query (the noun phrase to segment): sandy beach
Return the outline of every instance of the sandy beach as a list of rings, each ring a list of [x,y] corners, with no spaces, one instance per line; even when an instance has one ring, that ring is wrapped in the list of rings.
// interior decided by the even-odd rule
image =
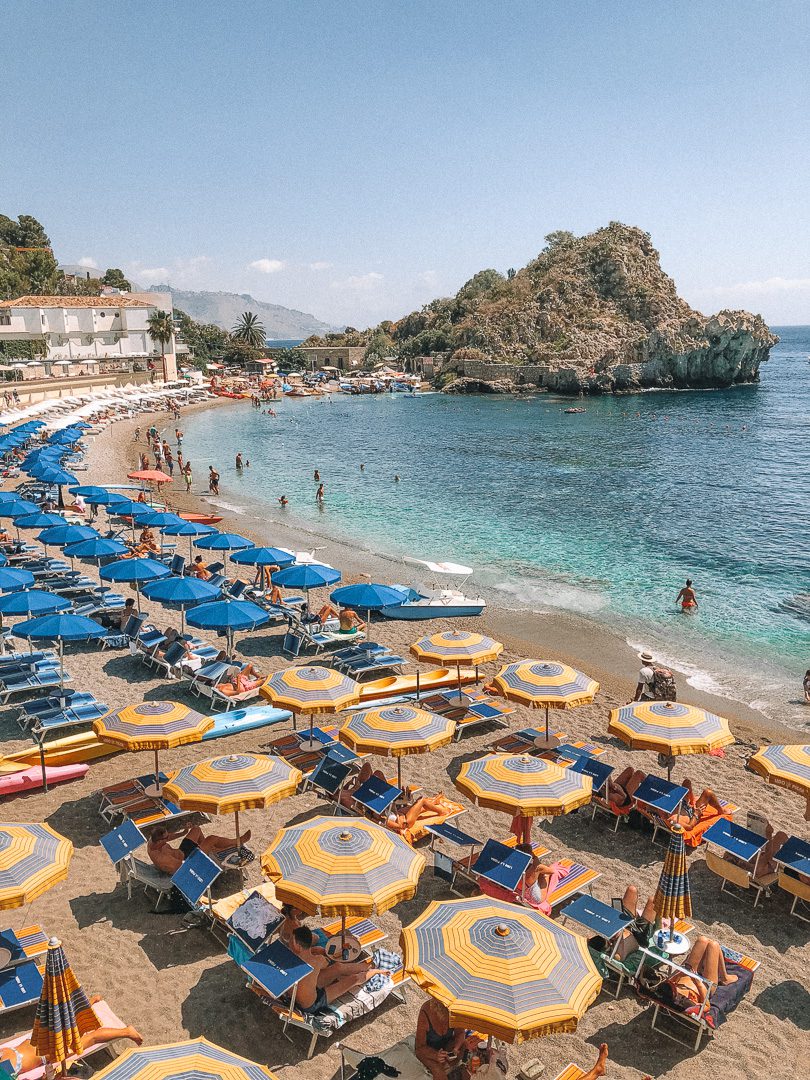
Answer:
[[[239,970],[213,938],[200,929],[181,933],[180,915],[151,914],[152,904],[137,890],[130,902],[98,841],[106,827],[97,812],[97,790],[148,769],[151,755],[119,755],[94,763],[83,781],[7,802],[3,817],[15,821],[46,821],[73,841],[76,850],[69,878],[25,910],[10,912],[4,924],[19,928],[35,920],[62,939],[77,976],[89,992],[102,994],[125,1023],[134,1024],[151,1044],[201,1035],[276,1069],[284,1080],[326,1080],[339,1074],[337,1040],[321,1041],[311,1062],[304,1058],[308,1039],[299,1032],[284,1040],[277,1018],[246,990]],[[778,892],[754,911],[749,900],[719,894],[719,880],[708,872],[699,850],[689,862],[695,918],[699,931],[762,962],[751,991],[717,1035],[696,1055],[649,1030],[650,1014],[627,989],[617,1001],[604,993],[588,1011],[574,1035],[558,1035],[511,1049],[516,1064],[539,1057],[549,1078],[571,1060],[589,1068],[602,1041],[610,1043],[609,1078],[635,1080],[646,1073],[659,1080],[700,1080],[721,1073],[727,1079],[803,1076],[802,1060],[810,1060],[810,995],[807,991],[810,926],[788,916],[786,899]],[[605,761],[658,772],[655,754],[630,751],[607,734],[607,710],[631,698],[639,662],[623,641],[574,616],[521,614],[492,609],[474,627],[504,642],[503,663],[527,656],[547,656],[570,662],[599,680],[602,688],[594,704],[553,716],[554,728],[605,747]],[[697,791],[706,786],[742,807],[736,818],[743,822],[748,808],[766,813],[775,827],[810,840],[802,798],[768,785],[743,768],[748,755],[765,741],[798,741],[797,733],[767,722],[751,709],[692,689],[679,679],[679,698],[729,716],[737,742],[720,757],[679,758],[673,778],[690,777]],[[643,895],[655,889],[664,849],[637,831],[624,827],[615,835],[583,812],[545,822],[535,830],[556,856],[571,856],[601,873],[593,894],[607,902],[635,882]],[[147,699],[172,699],[195,705],[179,684],[162,680],[129,653],[81,646],[65,650],[73,687],[89,688],[113,709]],[[258,541],[302,549],[325,545],[318,555],[341,570],[347,583],[364,573],[379,581],[397,578],[389,562],[287,525],[276,512],[269,521],[248,513],[232,518],[223,510],[224,526]],[[455,791],[452,781],[462,762],[482,754],[498,732],[482,728],[436,753],[407,758],[407,778],[429,793]],[[338,1037],[351,1046],[376,1053],[413,1031],[423,994],[409,985],[404,1006],[390,999],[376,1015],[343,1028]],[[121,482],[142,444],[133,441],[134,422],[120,422],[91,441],[82,482]],[[313,794],[303,794],[265,811],[246,812],[241,823],[253,832],[251,847],[259,854],[285,823],[303,820],[320,806]],[[259,751],[290,727],[285,724],[208,744],[186,746],[161,756],[166,768],[235,751]],[[413,900],[378,918],[394,947],[400,931],[431,900],[449,895],[428,867]],[[266,672],[289,665],[280,651],[282,629],[272,628],[238,637],[237,650]],[[383,621],[373,626],[373,638],[407,655],[408,646],[426,626]],[[509,824],[503,815],[469,806],[462,826],[478,836],[504,837]],[[172,484],[165,500],[176,509],[207,508],[204,463],[195,461],[195,489],[188,497]],[[22,748],[12,706],[0,711],[4,749]],[[32,1016],[27,1010],[1,1019],[0,1035],[23,1031]],[[160,628],[177,623],[176,614],[148,602],[144,608]],[[513,730],[537,718],[519,708],[509,720]],[[217,883],[221,894],[238,889],[238,876],[230,874]],[[258,861],[248,869],[248,884],[260,881]],[[230,833],[230,818],[215,822],[216,832]],[[145,431],[150,418],[143,414],[137,422]],[[444,622],[431,622],[430,631],[446,628]]]

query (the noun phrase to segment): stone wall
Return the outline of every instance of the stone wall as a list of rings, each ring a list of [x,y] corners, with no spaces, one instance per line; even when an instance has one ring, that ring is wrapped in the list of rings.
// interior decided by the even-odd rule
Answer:
[[[539,385],[542,381],[545,369],[537,365],[526,365],[503,363],[489,363],[477,360],[463,360],[459,373],[462,377],[485,382],[500,380],[510,380],[519,385],[524,384]]]

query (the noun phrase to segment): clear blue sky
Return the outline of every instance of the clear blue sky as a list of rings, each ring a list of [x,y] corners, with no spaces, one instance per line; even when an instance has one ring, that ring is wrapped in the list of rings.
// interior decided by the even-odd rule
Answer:
[[[112,2],[8,0],[0,7],[1,135],[0,213],[31,212],[45,223],[60,260],[122,266],[143,285],[168,280],[179,288],[227,288],[312,312],[331,322],[365,325],[453,292],[479,268],[521,266],[542,248],[544,234],[563,227],[582,234],[615,219],[647,228],[683,295],[703,310],[746,305],[775,323],[810,321],[810,5],[804,0],[557,0],[346,0]]]

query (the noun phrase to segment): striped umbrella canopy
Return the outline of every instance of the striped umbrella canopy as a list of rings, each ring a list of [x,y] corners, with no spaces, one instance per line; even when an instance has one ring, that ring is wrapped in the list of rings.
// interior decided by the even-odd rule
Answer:
[[[562,1032],[571,1032],[600,992],[602,981],[591,958],[585,938],[570,931],[536,911],[483,897],[434,902],[412,923],[402,930],[401,941],[406,971],[421,988],[449,1008],[451,1027],[472,1029],[509,1042],[518,1042]]]
[[[405,704],[394,704],[353,713],[338,733],[340,739],[358,754],[368,753],[397,758],[398,785],[401,786],[401,757],[408,755],[430,752],[451,742],[456,728],[455,722],[447,717]]]
[[[221,1047],[203,1038],[199,1038],[184,1042],[157,1046],[129,1048],[110,1065],[95,1074],[94,1080],[277,1080],[275,1074],[265,1067]]]
[[[246,809],[265,808],[295,793],[302,779],[302,773],[280,757],[255,754],[233,754],[228,756],[204,760],[184,767],[174,774],[163,788],[164,796],[176,802],[182,809],[217,813],[235,813],[236,848],[240,848],[239,812]]]
[[[49,825],[38,823],[2,823],[0,827],[0,910],[8,910],[26,905],[66,878],[73,852],[73,845],[68,839],[56,832]]]
[[[456,786],[478,805],[524,817],[564,815],[590,802],[592,795],[592,781],[590,777],[563,768],[544,759],[527,755],[489,754],[480,758],[463,763],[455,780]]]
[[[692,903],[685,844],[683,836],[683,827],[677,823],[672,826],[669,844],[660,879],[653,900],[655,910],[660,919],[670,919],[670,938],[674,937],[674,928],[675,920],[690,917],[692,913]]]
[[[748,761],[748,767],[766,779],[768,783],[788,789],[810,798],[810,745],[797,745],[771,745],[760,748]]]
[[[317,817],[306,822],[281,829],[261,858],[262,873],[274,883],[277,897],[312,915],[369,916],[387,911],[400,902],[414,896],[420,876],[425,866],[425,858],[394,832],[366,820]]]
[[[30,1041],[37,1053],[49,1063],[61,1065],[62,1075],[66,1075],[66,1063],[70,1057],[79,1055],[83,1052],[82,1035],[100,1028],[101,1024],[67,960],[60,940],[54,937],[49,940],[42,991],[38,1003]]]
[[[491,682],[492,690],[511,700],[532,708],[545,707],[546,742],[550,744],[549,727],[549,709],[566,709],[593,702],[600,684],[583,673],[565,664],[551,660],[528,659],[504,666]]]
[[[286,669],[273,673],[260,689],[261,695],[278,706],[289,709],[294,715],[310,713],[310,745],[315,746],[312,735],[313,713],[335,713],[359,700],[361,688],[357,682],[333,669],[319,666],[301,666]]]
[[[109,714],[93,722],[93,731],[100,740],[131,751],[154,750],[155,766],[155,788],[160,789],[159,751],[201,741],[203,734],[214,725],[213,718],[202,714],[180,703],[172,701],[146,701]]]
[[[497,659],[503,649],[502,643],[484,635],[463,630],[449,630],[422,637],[411,645],[410,650],[418,659],[431,663],[443,665],[455,665],[457,669],[459,698],[461,696],[461,664],[471,664],[477,666]]]
[[[608,731],[634,749],[649,750],[663,754],[671,759],[680,755],[705,753],[735,742],[726,719],[698,707],[670,701],[639,701],[611,710]],[[667,766],[671,775],[672,761]]]

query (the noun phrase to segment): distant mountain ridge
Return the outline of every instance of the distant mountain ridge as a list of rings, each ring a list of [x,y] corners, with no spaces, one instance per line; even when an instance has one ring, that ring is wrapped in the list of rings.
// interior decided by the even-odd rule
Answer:
[[[246,293],[242,294],[220,291],[188,291],[176,289],[167,284],[153,285],[149,291],[171,293],[174,306],[185,312],[197,322],[213,324],[230,331],[243,312],[250,311],[259,316],[265,328],[266,336],[271,339],[304,339],[311,335],[333,331],[334,327],[319,320],[311,314],[260,301]]]

